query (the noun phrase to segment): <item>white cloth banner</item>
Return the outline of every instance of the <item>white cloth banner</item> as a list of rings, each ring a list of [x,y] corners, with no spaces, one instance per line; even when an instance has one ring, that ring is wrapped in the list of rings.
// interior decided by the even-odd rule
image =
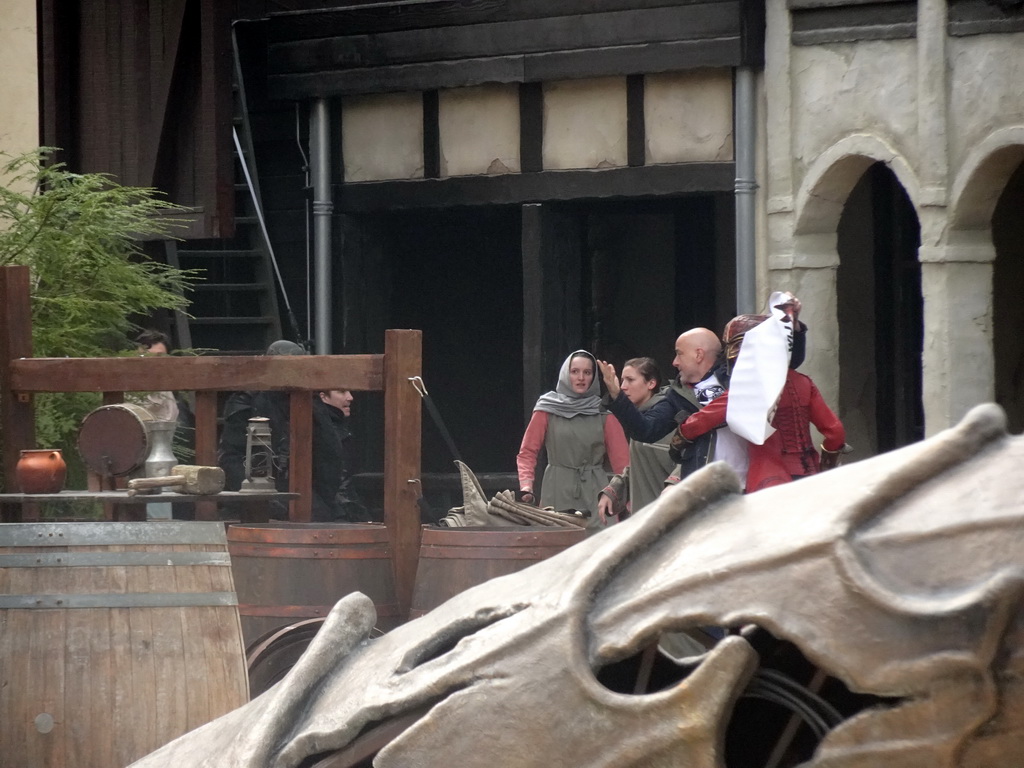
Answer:
[[[769,318],[745,333],[739,354],[731,374],[726,418],[729,428],[736,434],[754,444],[761,445],[776,431],[770,424],[787,377],[793,341],[793,324],[783,310],[776,308],[791,298],[789,293],[773,292],[769,300]]]

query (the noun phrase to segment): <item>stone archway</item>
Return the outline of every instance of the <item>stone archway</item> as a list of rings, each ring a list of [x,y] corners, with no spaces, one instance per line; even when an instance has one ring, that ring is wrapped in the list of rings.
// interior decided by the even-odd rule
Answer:
[[[867,168],[847,198],[837,228],[838,271],[836,284],[840,376],[838,406],[851,442],[862,453],[880,453],[908,444],[924,437],[922,384],[923,305],[918,250],[920,243],[920,226],[912,203],[893,173],[880,161]]]
[[[1020,299],[1024,290],[1024,160],[1010,178],[996,204],[991,223],[996,256],[993,266],[993,345],[995,372],[995,400],[1006,410],[1010,429],[1017,433],[1024,431],[1024,302]]]
[[[857,133],[843,139],[812,162],[796,197],[793,252],[787,263],[776,256],[773,267],[804,301],[804,316],[811,329],[808,360],[803,370],[814,378],[825,397],[845,422],[858,459],[921,437],[922,428],[921,365],[921,285],[917,263],[919,228],[914,202],[919,196],[919,186],[911,167],[893,147],[875,136]],[[913,295],[910,316],[897,316],[901,303],[887,293],[882,303],[876,302],[876,283],[880,281],[887,290],[894,283]],[[886,204],[875,207],[871,203],[873,186],[885,195]],[[907,359],[898,371],[885,363],[896,353]],[[908,343],[896,333],[897,321],[900,327],[914,327]],[[895,428],[891,427],[896,409],[902,416]],[[875,233],[889,233],[876,243]]]
[[[973,269],[976,274],[970,287],[970,296],[966,296],[967,279],[961,279],[958,304],[961,309],[967,306],[986,307],[988,315],[982,324],[985,335],[984,343],[964,344],[961,365],[974,372],[975,378],[985,377],[975,383],[976,400],[993,398],[1006,410],[1010,429],[1015,432],[1024,431],[1024,304],[1020,300],[1024,282],[1024,126],[1010,126],[994,132],[970,152],[953,187],[948,251],[959,255],[962,269]],[[977,326],[980,321],[975,312],[966,313]]]

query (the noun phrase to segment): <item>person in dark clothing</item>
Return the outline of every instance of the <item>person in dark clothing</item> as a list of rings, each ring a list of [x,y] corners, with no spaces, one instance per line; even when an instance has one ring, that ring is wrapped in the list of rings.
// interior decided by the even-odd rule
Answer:
[[[312,519],[319,522],[362,522],[368,519],[367,512],[351,483],[355,468],[355,453],[353,447],[353,436],[349,420],[353,395],[349,390],[331,390],[320,392],[313,405],[313,416]]]
[[[278,491],[288,491],[289,421],[289,409],[288,394],[283,392],[263,392],[246,391],[232,393],[226,402],[223,413],[223,422],[218,449],[218,464],[225,472],[225,490],[238,491],[245,477],[246,440],[248,420],[253,417],[266,417],[270,419],[275,471],[275,485]],[[288,340],[278,340],[269,346],[265,355],[305,355],[307,351],[301,346]]]

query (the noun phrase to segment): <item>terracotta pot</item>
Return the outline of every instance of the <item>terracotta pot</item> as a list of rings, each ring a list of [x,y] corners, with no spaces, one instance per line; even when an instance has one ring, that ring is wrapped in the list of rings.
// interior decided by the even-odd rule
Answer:
[[[63,489],[66,475],[66,466],[60,450],[54,449],[30,449],[20,451],[20,458],[16,466],[16,477],[22,493],[38,494],[43,493],[58,493]]]

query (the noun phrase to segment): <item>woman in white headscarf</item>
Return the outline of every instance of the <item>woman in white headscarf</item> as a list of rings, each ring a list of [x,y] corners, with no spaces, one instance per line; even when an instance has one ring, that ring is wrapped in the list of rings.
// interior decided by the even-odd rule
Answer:
[[[590,512],[589,528],[599,528],[603,526],[598,514],[598,495],[608,482],[609,473],[621,473],[629,461],[627,440],[616,417],[602,410],[595,358],[588,351],[576,350],[562,364],[555,390],[547,392],[539,398],[524,436],[517,460],[521,496],[525,501],[534,502],[533,488],[538,454],[542,446],[547,450],[548,465],[545,470],[539,504],[558,510],[574,509]]]

